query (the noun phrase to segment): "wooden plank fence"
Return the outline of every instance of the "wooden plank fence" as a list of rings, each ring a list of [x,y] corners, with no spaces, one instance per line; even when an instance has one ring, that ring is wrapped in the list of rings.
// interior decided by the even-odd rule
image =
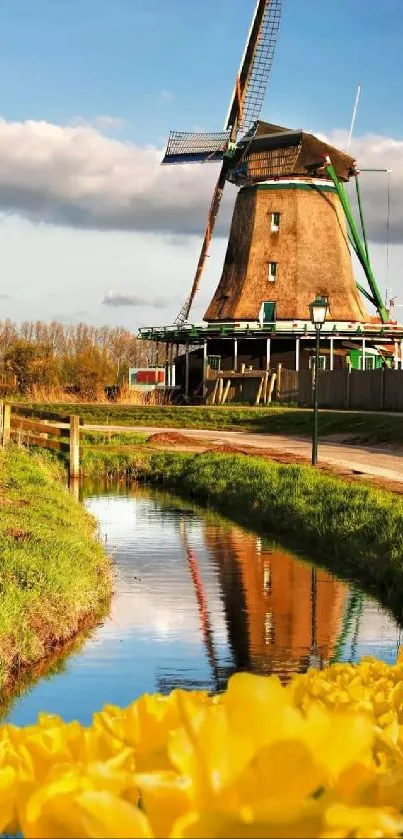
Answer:
[[[6,446],[11,440],[27,446],[32,445],[63,452],[68,455],[69,473],[69,478],[77,478],[80,474],[80,428],[83,424],[83,420],[77,415],[63,415],[11,403],[3,403],[1,407],[1,419],[0,423],[2,446]]]
[[[385,368],[370,371],[350,370],[346,369],[333,371],[326,371],[320,370],[318,376],[318,401],[320,406],[326,408],[361,410],[368,410],[403,411],[403,370],[394,370]],[[299,371],[283,370],[281,386],[278,401],[301,406],[312,406],[312,371],[308,370]]]
[[[205,382],[205,396],[207,404],[220,405],[237,402],[259,405],[268,405],[273,401],[285,404],[312,407],[312,370],[295,371],[284,368],[279,363],[274,371],[252,370],[238,372],[226,371],[211,374]],[[321,407],[337,409],[403,411],[403,371],[384,368],[369,371],[351,370],[347,368],[333,371],[320,370],[318,374],[318,400]]]

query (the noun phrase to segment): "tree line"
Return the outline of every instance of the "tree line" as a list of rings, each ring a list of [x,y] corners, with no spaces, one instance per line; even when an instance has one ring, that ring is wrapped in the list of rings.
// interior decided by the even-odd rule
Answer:
[[[132,332],[120,327],[96,327],[81,323],[74,325],[57,322],[25,321],[19,324],[7,320],[0,322],[0,378],[3,392],[16,392],[28,394],[37,388],[59,389],[91,398],[107,387],[121,386],[128,382],[128,372],[130,367],[147,367],[166,363],[166,346],[138,339]]]

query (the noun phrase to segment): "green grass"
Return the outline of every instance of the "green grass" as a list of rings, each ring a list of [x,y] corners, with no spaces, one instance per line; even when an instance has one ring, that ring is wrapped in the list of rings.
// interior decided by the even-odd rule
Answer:
[[[403,500],[392,494],[361,485],[349,484],[308,467],[279,465],[254,457],[208,453],[196,454],[168,452],[156,453],[144,446],[132,451],[88,450],[84,452],[83,467],[85,474],[91,477],[105,476],[146,480],[175,490],[199,502],[210,505],[248,526],[276,537],[310,555],[320,564],[343,578],[356,582],[373,594],[402,621],[403,617]]]
[[[130,445],[137,445],[146,443],[148,438],[146,434],[127,432],[120,433],[107,431],[99,431],[87,432],[82,432],[81,441],[84,446],[90,445],[91,446],[116,446],[117,444]]]
[[[85,423],[91,424],[147,426],[202,429],[244,430],[251,432],[281,434],[302,436],[311,434],[312,424],[312,410],[276,406],[260,408],[237,406],[213,407],[137,406],[90,404],[45,404],[41,405],[37,404],[36,407],[65,414],[78,413],[83,417]],[[401,416],[378,413],[348,412],[321,410],[319,422],[321,437],[333,434],[353,434],[360,442],[403,444],[403,422]]]
[[[108,604],[111,591],[110,568],[109,560],[96,536],[97,523],[64,487],[64,472],[53,459],[11,447],[0,453],[0,551],[1,555],[0,578],[0,687],[4,687],[19,671],[39,661],[60,643],[72,637],[84,625],[95,621]]]

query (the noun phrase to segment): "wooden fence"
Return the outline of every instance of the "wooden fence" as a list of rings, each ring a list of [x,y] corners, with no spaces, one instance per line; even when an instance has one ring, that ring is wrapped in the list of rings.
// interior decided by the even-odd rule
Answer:
[[[69,471],[69,478],[78,478],[80,473],[80,427],[84,421],[77,415],[66,416],[10,403],[3,403],[1,411],[1,434],[3,447],[13,440],[25,445],[32,445],[63,452],[68,455]]]
[[[369,371],[350,370],[324,371],[319,371],[318,382],[318,400],[321,407],[333,408],[337,409],[403,411],[403,370],[393,370],[386,368]],[[299,371],[283,370],[278,395],[278,401],[288,404],[292,403],[301,406],[312,406],[312,372],[308,370]]]

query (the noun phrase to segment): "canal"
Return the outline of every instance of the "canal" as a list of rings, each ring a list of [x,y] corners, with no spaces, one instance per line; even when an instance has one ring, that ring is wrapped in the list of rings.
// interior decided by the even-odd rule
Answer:
[[[88,485],[83,489],[83,503],[99,519],[101,536],[113,558],[115,593],[109,617],[91,632],[78,651],[72,653],[55,672],[49,672],[23,693],[8,710],[7,720],[19,725],[33,723],[42,710],[88,724],[94,711],[106,704],[126,705],[143,692],[167,692],[176,687],[216,690],[224,689],[229,676],[239,669],[261,674],[277,673],[284,681],[311,666],[321,667],[332,661],[354,661],[369,654],[394,663],[400,641],[400,629],[386,612],[356,588],[346,585],[270,540],[265,540],[214,514],[174,496],[136,486],[99,487]]]

